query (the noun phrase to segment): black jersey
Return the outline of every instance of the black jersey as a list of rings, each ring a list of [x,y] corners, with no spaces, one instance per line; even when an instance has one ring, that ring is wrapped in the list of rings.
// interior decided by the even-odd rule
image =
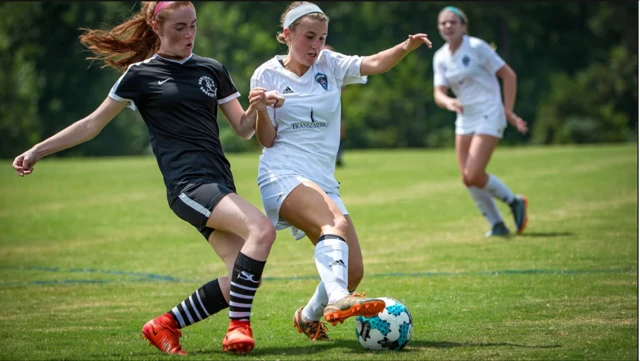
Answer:
[[[109,96],[119,101],[130,101],[128,107],[134,110],[138,109],[149,130],[150,142],[165,183],[169,203],[171,204],[185,187],[210,182],[220,183],[235,191],[230,165],[224,154],[220,143],[217,119],[217,106],[233,99],[240,95],[224,66],[216,60],[192,54],[188,59],[178,62],[155,55],[149,59],[129,66],[110,91]]]

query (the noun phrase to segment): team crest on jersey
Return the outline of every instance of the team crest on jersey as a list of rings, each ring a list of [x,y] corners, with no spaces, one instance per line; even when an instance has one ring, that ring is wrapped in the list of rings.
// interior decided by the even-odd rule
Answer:
[[[214,82],[210,77],[206,76],[202,76],[201,78],[200,76],[198,83],[200,87],[200,88],[204,93],[210,97],[215,98],[217,93],[217,89]]]
[[[326,75],[322,73],[317,73],[315,76],[315,80],[326,90],[328,90],[328,80]]]
[[[470,58],[466,55],[465,55],[462,60],[462,61],[464,65],[464,66],[468,66],[469,62],[470,62]]]

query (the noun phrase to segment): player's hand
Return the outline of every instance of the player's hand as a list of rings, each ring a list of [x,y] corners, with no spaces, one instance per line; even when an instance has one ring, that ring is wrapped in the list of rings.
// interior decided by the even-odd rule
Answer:
[[[522,134],[526,134],[528,131],[528,127],[527,122],[515,114],[513,112],[512,115],[508,117],[509,121],[510,124],[515,128]]]
[[[33,149],[31,149],[16,157],[13,162],[12,166],[18,173],[22,178],[24,175],[28,175],[33,172],[33,168],[39,159],[36,153]]]
[[[409,35],[407,40],[405,41],[404,45],[404,49],[408,51],[412,51],[414,50],[423,44],[427,44],[425,45],[429,48],[432,48],[432,44],[430,40],[428,39],[427,34],[419,33],[420,34],[415,34]]]
[[[250,90],[248,97],[250,102],[250,107],[252,107],[256,110],[262,111],[266,110],[267,102],[266,89],[257,87]]]
[[[284,96],[279,93],[280,92],[273,90],[275,91],[269,91],[265,93],[267,98],[267,105],[271,105],[275,108],[283,107],[285,100]]]
[[[461,114],[463,113],[463,107],[460,103],[458,99],[454,98],[451,98],[446,104],[446,109],[450,111],[452,111]]]

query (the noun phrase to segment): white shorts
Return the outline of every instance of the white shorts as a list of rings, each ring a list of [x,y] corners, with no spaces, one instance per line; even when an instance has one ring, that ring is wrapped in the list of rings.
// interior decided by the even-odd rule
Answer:
[[[458,114],[455,123],[455,134],[460,135],[465,135],[484,134],[493,136],[498,138],[502,138],[505,129],[507,125],[506,116],[504,112],[504,109],[501,105],[499,106],[492,107],[485,110],[475,109],[472,107],[463,106],[464,111],[463,114]]]
[[[281,230],[291,227],[291,233],[296,241],[305,237],[305,233],[284,220],[279,215],[280,209],[285,199],[291,192],[295,188],[302,183],[310,180],[304,177],[293,174],[279,175],[272,176],[258,184],[260,189],[261,198],[266,215],[270,219],[276,230]],[[347,215],[348,212],[338,193],[334,192],[329,192],[323,189],[341,211],[343,215]]]

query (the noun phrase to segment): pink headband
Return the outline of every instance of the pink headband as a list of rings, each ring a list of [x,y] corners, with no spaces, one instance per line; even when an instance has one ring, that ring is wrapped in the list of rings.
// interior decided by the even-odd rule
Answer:
[[[159,1],[154,10],[153,17],[154,21],[155,19],[157,14],[163,9],[173,3],[173,1]]]

